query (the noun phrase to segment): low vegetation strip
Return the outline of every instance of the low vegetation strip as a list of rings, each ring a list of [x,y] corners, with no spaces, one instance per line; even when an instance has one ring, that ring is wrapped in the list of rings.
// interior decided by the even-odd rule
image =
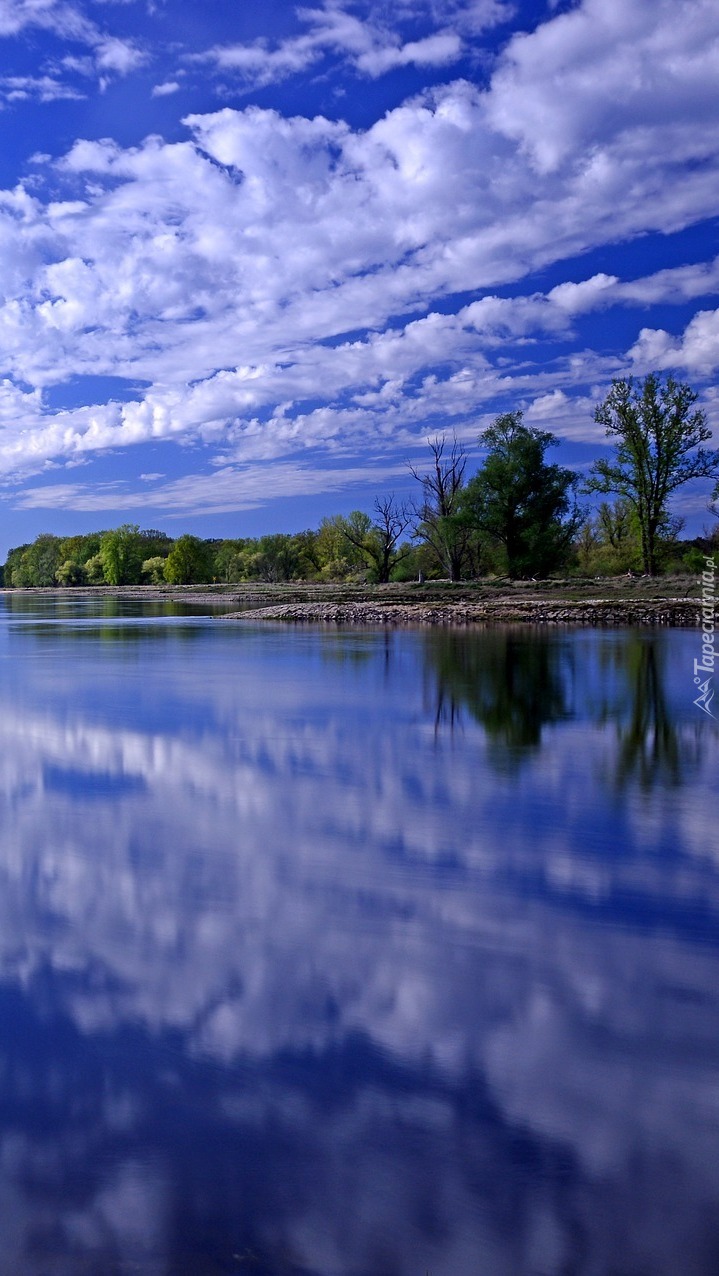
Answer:
[[[411,604],[364,602],[296,602],[273,605],[225,614],[221,619],[255,622],[259,620],[295,623],[317,623],[344,626],[417,626],[432,625],[455,626],[489,626],[512,623],[525,623],[535,625],[581,625],[603,627],[667,626],[680,627],[699,627],[701,616],[695,599],[633,600],[601,599],[576,601],[522,600],[510,599],[468,603]]]

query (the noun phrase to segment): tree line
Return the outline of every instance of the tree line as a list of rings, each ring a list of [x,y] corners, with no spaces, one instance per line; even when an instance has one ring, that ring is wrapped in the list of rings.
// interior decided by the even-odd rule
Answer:
[[[323,519],[317,529],[251,538],[203,539],[187,534],[174,539],[163,532],[127,523],[114,529],[61,538],[48,533],[10,551],[4,569],[4,585],[19,588],[51,586],[228,583],[247,581],[375,581],[445,578],[455,581],[489,575],[539,579],[561,570],[595,575],[639,571],[652,575],[663,569],[700,570],[718,536],[679,541],[682,524],[668,509],[669,498],[692,478],[719,478],[719,452],[702,446],[712,437],[703,412],[695,407],[697,395],[688,385],[651,374],[637,385],[630,379],[616,380],[594,416],[615,444],[613,457],[596,460],[582,483],[574,471],[550,462],[546,454],[558,441],[551,433],[526,426],[521,411],[502,414],[478,438],[487,456],[476,474],[467,478],[468,455],[463,445],[443,434],[428,440],[429,456],[425,467],[408,466],[417,484],[417,499],[402,502],[392,494],[375,498],[372,513],[356,511]],[[591,514],[578,503],[584,493],[614,497]]]

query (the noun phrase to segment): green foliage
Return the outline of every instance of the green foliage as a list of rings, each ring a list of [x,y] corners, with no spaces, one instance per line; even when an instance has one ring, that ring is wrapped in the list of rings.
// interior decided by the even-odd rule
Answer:
[[[573,545],[578,565],[583,574],[598,576],[611,576],[639,570],[641,566],[641,540],[637,518],[630,504],[622,499],[613,503],[603,502],[593,517],[586,519]]]
[[[143,559],[142,544],[138,525],[124,524],[118,528],[103,535],[100,546],[100,556],[102,561],[105,583],[116,586],[139,583]]]
[[[297,577],[304,580],[311,580],[317,578],[321,569],[320,556],[318,541],[318,533],[311,529],[307,529],[293,536],[296,555]]]
[[[164,563],[164,579],[170,584],[192,584],[206,582],[211,579],[212,556],[206,543],[194,536],[186,534],[175,541]]]
[[[18,588],[35,588],[50,587],[55,584],[55,574],[60,562],[59,551],[60,539],[48,533],[43,533],[38,536],[34,542],[17,550],[7,558],[11,568],[12,586]]]
[[[141,529],[139,533],[143,559],[154,557],[167,557],[174,543],[173,538],[161,531],[154,529]]]
[[[574,538],[583,519],[572,498],[578,480],[571,470],[545,463],[545,450],[559,441],[552,435],[523,426],[521,411],[501,415],[479,438],[489,450],[484,465],[468,484],[461,497],[461,510],[468,527],[478,532],[491,548],[501,547],[507,573],[511,578],[545,576],[567,562]]]
[[[246,541],[226,539],[219,542],[215,548],[213,557],[212,572],[213,579],[226,583],[234,582],[243,579],[244,567],[244,561],[243,552]]]
[[[156,585],[162,585],[165,581],[165,566],[166,560],[162,555],[157,555],[144,560],[141,568],[143,577],[151,584]]]
[[[673,493],[691,479],[719,476],[719,452],[699,446],[711,438],[704,411],[693,408],[698,396],[688,385],[669,378],[664,382],[653,373],[637,386],[631,378],[615,380],[603,403],[596,408],[595,418],[617,442],[613,460],[601,459],[594,463],[585,487],[587,493],[616,494],[633,509],[639,527],[643,571],[653,576],[658,569],[660,542],[667,532],[668,500]]]
[[[4,570],[4,582],[6,587],[13,588],[20,588],[24,587],[20,579],[22,572],[22,561],[25,551],[30,547],[27,543],[10,550],[7,557]]]
[[[600,505],[593,517],[584,523],[574,503],[575,477],[571,471],[545,462],[544,453],[557,439],[523,425],[521,411],[501,415],[480,438],[489,451],[480,471],[465,484],[466,453],[455,437],[449,447],[444,435],[429,441],[431,460],[426,473],[410,470],[421,486],[422,502],[407,507],[392,495],[375,499],[372,514],[359,510],[323,519],[318,528],[251,538],[203,539],[186,534],[175,541],[164,532],[127,523],[114,529],[60,538],[48,533],[10,550],[2,573],[7,588],[94,585],[237,583],[244,581],[279,582],[297,580],[379,582],[485,575],[542,576],[572,560],[585,575],[620,574],[642,565],[643,546],[640,507],[630,493]],[[702,413],[689,414],[693,393],[670,380],[663,390],[657,378],[646,378],[641,395],[625,382],[612,387],[624,405],[646,417],[653,402],[658,415],[673,404],[676,412],[668,424],[686,450],[706,437]],[[653,564],[694,572],[702,554],[719,547],[719,532],[688,544],[677,540],[681,525],[661,506],[656,517]],[[707,472],[719,463],[719,453],[698,452],[676,462],[668,485],[682,483],[698,463]],[[592,490],[603,490],[607,463],[596,462]],[[601,412],[620,411],[611,395]],[[414,544],[403,538],[410,528]]]
[[[248,547],[247,567],[248,577],[274,583],[291,580],[297,577],[299,556],[292,536],[279,533],[261,537]]]
[[[104,568],[102,555],[98,552],[86,561],[84,565],[85,568],[86,580],[89,585],[101,585],[105,583]]]
[[[342,516],[336,515],[322,519],[316,537],[315,547],[319,579],[341,581],[364,575],[365,569],[365,560],[361,550],[345,535],[346,519]]]
[[[56,580],[59,585],[64,586],[77,586],[85,583],[86,575],[84,565],[72,559],[68,559],[57,568],[56,573]]]

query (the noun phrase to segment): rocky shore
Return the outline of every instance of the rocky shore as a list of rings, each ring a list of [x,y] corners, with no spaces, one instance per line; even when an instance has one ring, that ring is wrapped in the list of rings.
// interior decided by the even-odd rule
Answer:
[[[185,614],[207,614],[221,620],[376,627],[422,626],[485,627],[505,624],[594,626],[603,628],[662,626],[700,628],[702,603],[699,580],[688,576],[665,578],[620,578],[531,581],[434,582],[379,585],[311,582],[243,582],[234,584],[51,588],[2,591],[11,609],[16,606],[12,598],[39,595],[54,598],[61,607],[68,601],[97,598],[147,604]]]
[[[577,601],[540,599],[502,600],[432,604],[423,603],[329,602],[295,602],[226,613],[220,619],[255,623],[259,620],[289,623],[310,623],[343,626],[420,626],[433,625],[459,627],[510,624],[591,626],[600,627],[637,627],[652,626],[697,627],[700,623],[700,608],[696,599],[635,600],[599,599]]]

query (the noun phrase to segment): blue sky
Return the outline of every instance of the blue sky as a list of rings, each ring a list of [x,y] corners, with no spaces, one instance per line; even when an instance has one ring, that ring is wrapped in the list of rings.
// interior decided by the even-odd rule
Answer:
[[[563,441],[556,457],[584,471],[605,445],[592,414],[614,376],[660,371],[690,381],[719,436],[719,336],[719,7],[714,0],[587,0],[565,2],[312,0],[298,7],[283,0],[0,0],[0,552],[45,530],[71,532],[128,522],[215,537],[300,529],[331,513],[370,506],[374,494],[412,490],[407,460],[421,465],[427,437],[453,430],[479,464],[477,435],[500,411],[522,408],[527,423],[552,431]],[[707,482],[681,495],[677,504],[693,534],[710,522]]]

